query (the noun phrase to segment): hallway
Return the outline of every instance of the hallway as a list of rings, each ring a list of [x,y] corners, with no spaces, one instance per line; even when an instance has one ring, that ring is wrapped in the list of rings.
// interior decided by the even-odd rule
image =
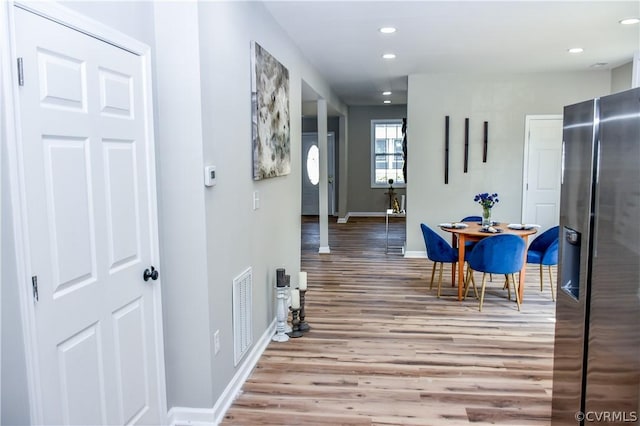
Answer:
[[[508,301],[500,278],[488,284],[483,312],[478,312],[476,299],[471,298],[459,303],[455,298],[455,289],[451,288],[450,267],[445,267],[442,298],[436,299],[436,288],[430,291],[431,262],[425,259],[406,259],[398,254],[385,254],[384,218],[355,218],[344,224],[330,223],[330,255],[317,255],[318,221],[302,219],[302,270],[308,271],[307,320],[313,328],[304,337],[284,343],[270,343],[236,401],[228,411],[223,424],[234,425],[459,425],[463,424],[548,425],[550,420],[555,305],[552,301],[547,283],[541,294],[536,266],[529,267],[522,312],[517,312],[515,301]],[[403,231],[404,222],[391,222],[391,233]]]

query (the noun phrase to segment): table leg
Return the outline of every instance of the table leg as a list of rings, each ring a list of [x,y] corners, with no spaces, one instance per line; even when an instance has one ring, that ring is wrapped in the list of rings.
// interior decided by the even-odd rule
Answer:
[[[386,238],[385,253],[388,253],[388,230],[389,216],[388,211],[385,215],[385,230]]]
[[[465,247],[465,234],[459,234],[458,241],[458,300],[462,301],[464,287],[463,283],[464,279],[464,269]]]
[[[456,277],[456,270],[457,266],[456,264],[452,264],[452,287],[455,287]],[[457,241],[457,237],[455,233],[452,233],[452,247],[457,249],[458,248]]]
[[[518,290],[521,304],[523,303],[524,289],[525,285],[526,271],[527,255],[528,239],[528,235],[521,236],[525,243],[525,247],[524,260],[522,268],[519,275],[519,288]]]

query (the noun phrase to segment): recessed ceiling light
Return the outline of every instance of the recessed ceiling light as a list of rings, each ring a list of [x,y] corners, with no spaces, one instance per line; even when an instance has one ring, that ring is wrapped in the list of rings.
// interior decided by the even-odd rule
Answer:
[[[392,94],[392,92],[390,91],[386,91],[382,92],[383,97],[384,96],[388,96]]]
[[[609,63],[599,62],[597,63],[595,63],[589,66],[592,68],[603,68],[607,66],[608,64]]]
[[[625,25],[631,25],[635,24],[640,23],[640,18],[635,18],[626,18],[619,21],[620,24]]]
[[[584,51],[583,48],[577,47],[576,48],[572,48],[568,49],[568,52],[573,54],[582,53]]]
[[[386,104],[390,104],[391,102],[391,100],[384,100],[383,103]]]
[[[380,32],[386,34],[390,34],[396,32],[396,28],[392,27],[383,27],[379,29]]]
[[[396,58],[396,55],[392,53],[385,53],[387,54],[383,54],[382,57],[384,59],[392,59]]]

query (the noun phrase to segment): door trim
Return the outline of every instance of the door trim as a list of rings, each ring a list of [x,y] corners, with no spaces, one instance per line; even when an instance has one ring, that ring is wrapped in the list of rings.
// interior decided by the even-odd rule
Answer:
[[[522,190],[521,205],[521,215],[520,220],[524,221],[524,216],[526,204],[527,180],[529,165],[529,138],[531,122],[535,120],[555,120],[557,119],[562,120],[563,116],[562,114],[548,114],[544,115],[526,115],[525,118],[524,146],[523,161]]]
[[[28,230],[26,221],[25,176],[21,162],[23,141],[20,132],[20,118],[17,67],[15,68],[16,48],[14,7],[20,8],[132,53],[140,57],[142,64],[142,77],[145,131],[148,143],[146,153],[149,177],[149,213],[148,222],[151,229],[159,233],[157,213],[155,151],[149,148],[155,140],[153,126],[153,105],[151,75],[151,50],[149,46],[99,22],[52,2],[28,2],[9,0],[3,3],[0,15],[1,55],[0,83],[6,94],[3,107],[7,124],[5,129],[1,129],[0,139],[7,142],[8,183],[14,229],[14,242],[16,261],[16,271],[25,349],[27,382],[29,398],[30,422],[34,424],[43,424],[43,417],[39,381],[39,367],[36,354],[35,311],[30,289]],[[154,349],[157,360],[157,400],[161,418],[166,424],[167,414],[165,368],[162,317],[161,286],[157,283],[154,295],[154,332],[157,344]],[[152,239],[150,248],[152,264],[160,264],[159,242]]]

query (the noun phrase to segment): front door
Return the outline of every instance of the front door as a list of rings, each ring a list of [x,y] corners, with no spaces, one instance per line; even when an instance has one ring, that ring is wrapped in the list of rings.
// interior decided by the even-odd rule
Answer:
[[[301,215],[319,215],[319,155],[321,155],[318,149],[318,133],[303,133],[302,138],[302,202]],[[330,216],[335,214],[335,158],[334,154],[335,146],[335,137],[333,132],[327,133],[327,142],[328,192],[328,213]]]
[[[150,111],[145,94],[144,65],[141,57],[30,12],[15,8],[16,54],[22,60],[24,81],[19,90],[24,185],[28,236],[27,256],[34,289],[34,317],[36,393],[42,424],[161,424],[163,377],[160,299],[160,281],[143,281],[143,272],[157,261],[158,238],[155,223],[154,172],[150,164],[153,142],[148,135]]]

